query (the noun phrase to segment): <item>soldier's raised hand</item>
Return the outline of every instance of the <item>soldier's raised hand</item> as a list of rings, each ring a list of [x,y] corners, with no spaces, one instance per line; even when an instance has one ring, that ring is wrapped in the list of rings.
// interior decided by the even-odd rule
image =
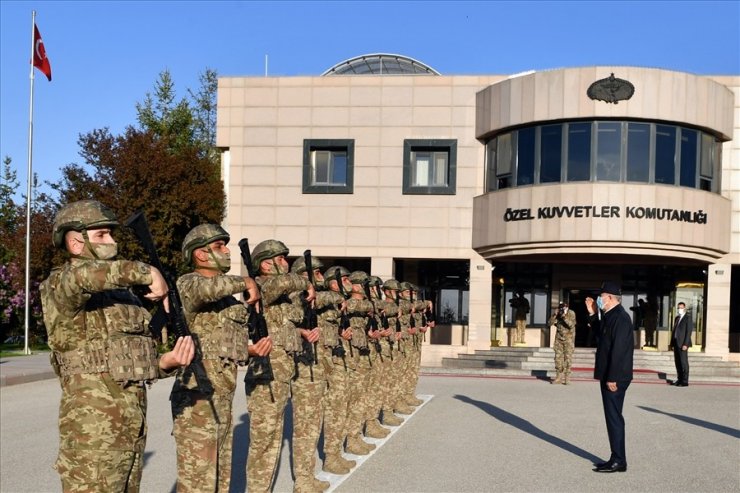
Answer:
[[[195,353],[195,347],[191,336],[184,337],[179,337],[176,342],[174,348],[170,351],[162,355],[159,360],[159,367],[163,370],[171,370],[180,367],[188,366],[193,360]]]

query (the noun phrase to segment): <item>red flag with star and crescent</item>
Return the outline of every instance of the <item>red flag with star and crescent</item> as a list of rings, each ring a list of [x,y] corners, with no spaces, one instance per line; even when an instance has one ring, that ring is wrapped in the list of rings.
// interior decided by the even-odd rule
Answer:
[[[47,78],[50,82],[52,78],[50,62],[46,55],[45,47],[37,26],[34,23],[34,43],[33,62],[33,66],[39,69]]]

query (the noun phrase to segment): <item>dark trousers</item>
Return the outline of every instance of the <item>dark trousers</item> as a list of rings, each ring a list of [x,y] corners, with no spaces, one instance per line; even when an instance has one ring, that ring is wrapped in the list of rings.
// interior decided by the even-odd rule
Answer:
[[[688,350],[682,350],[680,346],[674,341],[673,351],[674,353],[674,358],[677,374],[677,381],[685,383],[688,383],[689,373]]]
[[[622,413],[626,392],[631,382],[617,382],[617,392],[610,392],[605,381],[601,381],[600,385],[603,406],[611,453],[610,460],[623,464],[627,464],[625,446],[625,422]]]

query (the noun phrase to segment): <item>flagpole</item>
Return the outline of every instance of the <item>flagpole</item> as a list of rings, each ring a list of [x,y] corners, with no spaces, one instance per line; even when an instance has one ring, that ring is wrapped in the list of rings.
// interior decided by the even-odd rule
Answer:
[[[32,160],[33,138],[33,108],[34,86],[34,67],[33,63],[35,46],[34,47],[35,18],[36,13],[34,9],[32,12],[30,74],[30,93],[29,116],[28,156],[27,175],[27,199],[26,232],[25,283],[25,304],[24,327],[25,332],[24,343],[24,354],[30,354],[29,342],[30,292],[30,256],[31,222],[32,184]]]

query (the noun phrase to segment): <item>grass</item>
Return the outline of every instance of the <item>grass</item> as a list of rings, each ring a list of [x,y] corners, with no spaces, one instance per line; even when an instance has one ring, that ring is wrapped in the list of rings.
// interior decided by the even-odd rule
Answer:
[[[4,357],[25,356],[24,351],[24,344],[0,344],[0,357]],[[45,344],[32,344],[29,349],[34,353],[43,352],[47,352],[51,349]]]

